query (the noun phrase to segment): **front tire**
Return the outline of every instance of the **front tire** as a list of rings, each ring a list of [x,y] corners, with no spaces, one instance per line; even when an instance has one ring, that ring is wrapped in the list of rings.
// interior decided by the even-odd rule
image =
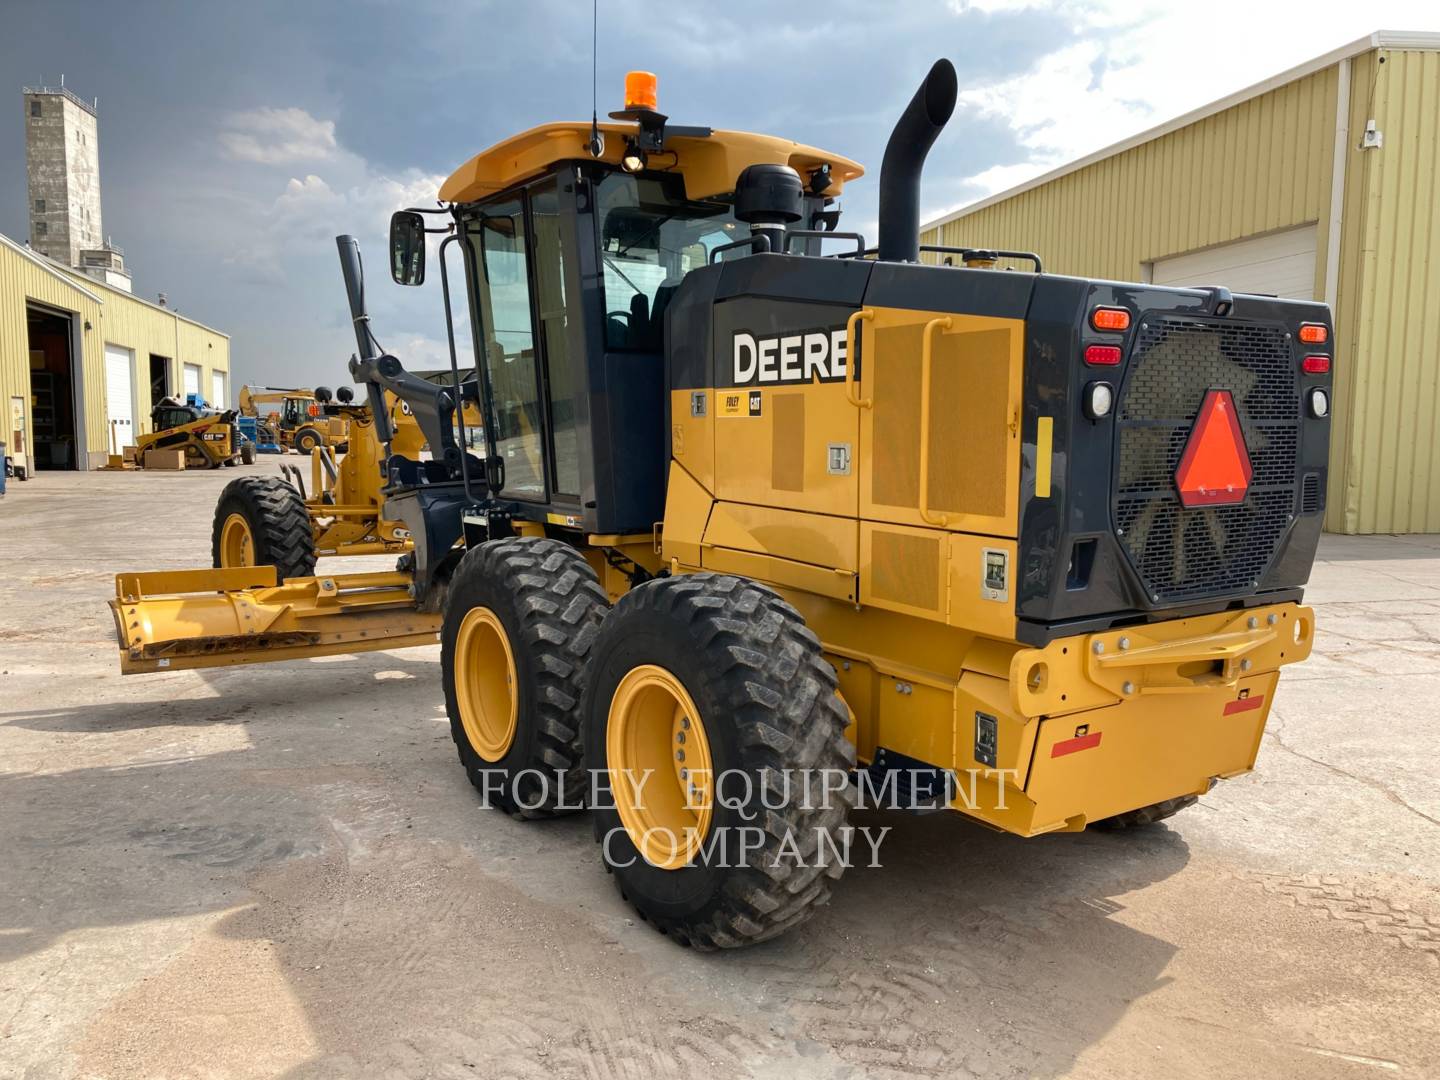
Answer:
[[[849,716],[837,692],[836,674],[798,612],[772,590],[744,579],[706,572],[646,582],[623,597],[607,620],[596,648],[586,706],[585,740],[591,769],[607,771],[612,797],[593,808],[597,840],[623,894],[646,920],[678,942],[704,949],[742,946],[775,937],[811,917],[842,873],[850,835],[846,821],[855,797],[847,779],[855,764],[854,748],[843,735]]]
[[[319,446],[323,445],[324,440],[320,433],[314,428],[300,428],[293,437],[292,443],[297,452],[306,455],[312,454]]]
[[[552,539],[516,537],[484,543],[464,555],[449,585],[442,631],[442,678],[452,736],[468,777],[489,803],[520,819],[551,817],[578,809],[587,784],[582,762],[580,710],[591,651],[609,604],[593,570],[575,548]]]
[[[275,565],[279,579],[313,576],[316,563],[313,531],[308,511],[300,494],[293,486],[277,477],[244,476],[227,484],[217,504],[212,531],[212,558],[214,567]]]

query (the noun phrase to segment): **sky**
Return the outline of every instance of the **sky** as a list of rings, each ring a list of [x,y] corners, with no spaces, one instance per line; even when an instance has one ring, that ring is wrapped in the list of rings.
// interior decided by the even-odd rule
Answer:
[[[447,365],[438,278],[418,290],[393,285],[383,270],[388,214],[406,205],[431,205],[442,178],[478,150],[537,123],[589,117],[592,85],[592,5],[584,0],[251,0],[236,4],[209,0],[3,0],[10,32],[0,39],[0,68],[12,81],[13,107],[0,110],[0,233],[27,240],[22,85],[65,85],[84,98],[98,97],[103,227],[124,252],[139,296],[166,293],[173,307],[232,336],[232,381],[295,385],[346,382],[345,363],[354,346],[332,238],[343,231],[356,235],[371,267],[368,295],[373,325],[386,348],[414,368]],[[875,235],[877,168],[891,127],[933,60],[947,55],[960,73],[960,105],[929,157],[922,187],[922,221],[974,201],[1261,80],[1378,29],[1440,30],[1440,4],[1410,0],[1289,3],[1272,0],[1212,0],[1204,4],[1133,0],[828,0],[823,4],[597,0],[599,112],[619,108],[626,69],[657,72],[661,109],[677,122],[782,135],[860,160],[871,170],[842,197],[842,227]]]

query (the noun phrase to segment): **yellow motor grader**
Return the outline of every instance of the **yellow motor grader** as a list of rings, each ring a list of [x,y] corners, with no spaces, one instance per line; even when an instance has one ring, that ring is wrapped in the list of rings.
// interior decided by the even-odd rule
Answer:
[[[316,446],[311,453],[309,487],[301,469],[281,464],[282,476],[245,476],[228,483],[217,502],[212,533],[212,558],[215,568],[274,565],[280,580],[312,576],[319,556],[402,555],[412,549],[410,534],[403,522],[385,516],[384,478],[381,466],[387,451],[378,441],[370,403],[355,403],[348,387],[341,387],[333,404],[328,388],[317,387],[315,393],[331,418],[345,425],[349,450],[337,458],[326,445]],[[390,434],[388,453],[419,461],[428,449],[425,438],[403,401],[388,393],[383,397]],[[472,403],[464,411],[473,431],[479,427],[480,414]]]
[[[590,806],[605,863],[642,916],[680,942],[708,949],[764,940],[804,920],[831,894],[857,788],[897,791],[908,808],[949,808],[1021,836],[1160,820],[1253,765],[1282,667],[1309,655],[1314,615],[1300,603],[1322,524],[1332,367],[1303,361],[1330,352],[1330,314],[1323,304],[1049,274],[922,262],[917,236],[920,167],[957,100],[954,67],[938,62],[893,130],[879,175],[879,247],[839,228],[834,199],[862,174],[856,162],[784,139],[672,124],[656,108],[653,77],[633,75],[614,123],[553,123],[507,139],[463,164],[440,189],[441,209],[397,212],[391,226],[391,277],[407,286],[424,281],[427,231],[443,234],[438,257],[454,377],[437,386],[380,348],[368,320],[356,243],[338,238],[358,347],[349,369],[371,405],[383,517],[403,523],[415,546],[395,572],[277,579],[267,566],[119,576],[113,604],[123,672],[254,662],[440,641],[444,694],[461,763],[489,803],[524,819]],[[462,262],[477,378],[461,380],[454,358],[448,265]],[[432,454],[409,453],[385,404],[392,396],[408,410]],[[482,416],[484,457],[470,453],[465,410]],[[929,251],[984,265],[978,249]]]

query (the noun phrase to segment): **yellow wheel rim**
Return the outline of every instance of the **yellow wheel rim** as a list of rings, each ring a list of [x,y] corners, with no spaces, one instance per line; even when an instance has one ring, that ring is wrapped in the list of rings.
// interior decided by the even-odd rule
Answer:
[[[517,675],[513,656],[504,627],[494,612],[486,607],[477,607],[466,613],[458,630],[453,658],[457,701],[462,725],[472,748],[484,761],[497,762],[510,750],[518,725]]]
[[[220,550],[223,567],[255,566],[255,545],[249,523],[243,514],[237,512],[228,516],[222,526]]]
[[[711,826],[715,782],[709,745],[700,714],[687,690],[670,671],[655,665],[640,665],[629,671],[616,688],[608,714],[606,746],[612,792],[620,818],[632,842],[649,864],[674,871],[687,865],[701,849]]]

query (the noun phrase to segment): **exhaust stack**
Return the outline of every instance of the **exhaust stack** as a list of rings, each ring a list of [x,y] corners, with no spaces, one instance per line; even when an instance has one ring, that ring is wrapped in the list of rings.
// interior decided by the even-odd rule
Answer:
[[[880,171],[878,259],[886,261],[919,261],[919,199],[920,177],[926,157],[935,140],[953,113],[958,94],[958,78],[952,63],[943,58],[935,63],[898,121],[887,143]]]

